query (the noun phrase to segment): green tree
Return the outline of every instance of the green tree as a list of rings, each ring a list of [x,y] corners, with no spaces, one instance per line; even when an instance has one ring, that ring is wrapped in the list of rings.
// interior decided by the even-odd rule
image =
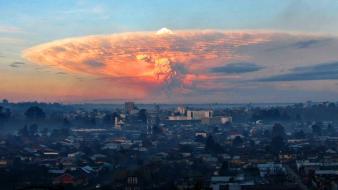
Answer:
[[[138,113],[138,118],[144,122],[145,124],[147,121],[147,110],[145,109],[141,109]]]
[[[276,137],[272,137],[271,144],[272,152],[276,153],[277,154],[282,150],[285,148],[285,141],[283,137],[279,136],[274,136]]]
[[[26,118],[28,118],[28,119],[36,121],[37,120],[42,120],[46,118],[46,114],[45,113],[40,107],[36,106],[31,106],[33,107],[28,108],[25,113]]]
[[[235,146],[239,146],[243,144],[243,139],[239,136],[237,136],[233,139],[232,144]]]
[[[271,132],[272,137],[280,136],[280,137],[284,138],[286,135],[284,127],[280,124],[278,123],[276,123],[272,128],[272,134]]]
[[[1,126],[10,119],[11,113],[11,112],[7,107],[6,109],[0,106],[0,126]]]
[[[312,125],[312,133],[318,136],[320,136],[322,133],[322,129],[320,124],[316,123],[317,124]]]
[[[223,150],[220,144],[219,144],[213,139],[212,135],[209,135],[207,138],[205,145],[205,149],[207,152],[214,153],[221,153]]]

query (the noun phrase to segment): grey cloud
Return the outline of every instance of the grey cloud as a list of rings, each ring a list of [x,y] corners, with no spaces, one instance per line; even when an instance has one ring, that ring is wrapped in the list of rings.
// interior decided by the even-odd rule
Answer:
[[[180,64],[173,64],[172,66],[175,71],[180,73],[181,74],[187,74],[188,72],[188,70],[184,65]]]
[[[296,42],[297,43],[292,44],[292,46],[300,49],[305,48],[309,48],[317,45],[323,43],[321,42],[326,42],[323,40],[317,40],[311,39],[313,40],[308,40]]]
[[[219,67],[215,67],[211,69],[210,68],[210,72],[215,73],[245,73],[258,71],[264,68],[263,66],[258,65],[254,63],[242,62],[238,63],[232,63]]]
[[[266,82],[273,81],[296,81],[317,80],[333,80],[338,79],[338,60],[337,62],[325,63],[319,64],[314,66],[298,67],[297,67],[293,69],[288,73],[279,75],[272,76],[265,78],[260,79],[257,81],[262,81]]]
[[[68,73],[62,72],[58,72],[55,74],[60,75],[66,75]]]
[[[93,68],[99,68],[104,66],[106,65],[101,62],[94,60],[88,60],[84,62],[85,64]]]
[[[188,71],[186,67],[184,65],[176,63],[171,63],[170,65],[173,71],[166,77],[168,77],[164,86],[163,87],[166,92],[170,94],[173,89],[182,88],[186,88],[182,82],[183,82],[184,75],[188,73]]]
[[[22,62],[17,61],[12,63],[8,66],[15,68],[19,67],[25,64],[26,63]]]
[[[319,47],[323,45],[325,45],[333,39],[329,39],[325,38],[326,39],[315,39],[303,40],[292,43],[285,45],[280,46],[271,48],[266,50],[267,51],[275,51],[287,49],[291,48],[294,49],[303,49],[310,48]]]

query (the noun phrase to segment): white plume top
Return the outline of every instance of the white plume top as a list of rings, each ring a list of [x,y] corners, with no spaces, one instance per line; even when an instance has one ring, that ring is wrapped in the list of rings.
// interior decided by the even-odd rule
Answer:
[[[175,33],[171,30],[167,28],[162,28],[155,33],[158,35],[164,35],[173,34]]]

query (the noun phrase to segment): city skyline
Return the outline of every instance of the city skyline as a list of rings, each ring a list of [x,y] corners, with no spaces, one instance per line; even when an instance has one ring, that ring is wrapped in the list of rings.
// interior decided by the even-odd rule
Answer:
[[[338,7],[338,3],[333,1],[324,1],[313,3],[306,1],[242,1],[200,1],[196,3],[185,1],[179,5],[172,1],[101,1],[96,3],[87,1],[34,1],[26,2],[14,1],[8,2],[0,1],[0,16],[6,19],[0,20],[0,62],[1,98],[6,98],[12,101],[36,101],[74,103],[87,102],[114,103],[130,100],[148,103],[156,102],[163,103],[206,103],[210,102],[231,103],[266,102],[335,101],[338,94],[338,57],[335,51],[338,47],[337,35],[338,27],[333,22],[338,15],[334,10]]]

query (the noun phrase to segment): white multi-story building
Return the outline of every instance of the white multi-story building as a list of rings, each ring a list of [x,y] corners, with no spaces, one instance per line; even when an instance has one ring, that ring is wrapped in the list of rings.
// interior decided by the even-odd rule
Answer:
[[[206,118],[212,118],[213,116],[213,111],[209,110],[200,110],[196,111],[188,110],[187,113],[187,118],[191,120],[198,120]]]
[[[177,108],[177,112],[181,115],[185,115],[187,110],[186,107],[180,106],[178,107]]]

